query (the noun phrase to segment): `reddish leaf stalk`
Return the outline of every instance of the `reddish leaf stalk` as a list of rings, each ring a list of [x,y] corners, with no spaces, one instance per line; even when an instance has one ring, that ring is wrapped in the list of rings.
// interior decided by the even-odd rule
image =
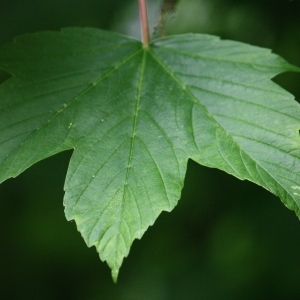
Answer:
[[[146,49],[149,45],[149,29],[147,11],[146,0],[139,0],[140,17],[141,21],[142,39],[143,44]]]

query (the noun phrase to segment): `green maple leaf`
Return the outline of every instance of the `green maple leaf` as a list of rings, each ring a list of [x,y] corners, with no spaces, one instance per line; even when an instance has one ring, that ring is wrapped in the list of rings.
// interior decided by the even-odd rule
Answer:
[[[147,49],[138,41],[116,34],[94,29],[80,29],[76,28],[53,32],[46,32],[22,36],[0,49],[0,68],[14,75],[0,86],[0,182],[16,176],[36,162],[67,149],[74,149],[66,179],[64,204],[67,219],[76,221],[77,226],[88,246],[95,246],[102,260],[108,262],[115,280],[123,259],[127,256],[133,240],[141,237],[162,211],[171,211],[180,197],[188,159],[192,159],[202,165],[220,169],[243,180],[247,179],[265,188],[281,198],[282,202],[300,217],[300,107],[290,94],[269,79],[284,71],[300,71],[268,50],[232,41],[221,41],[217,37],[197,34],[179,35],[156,40]]]

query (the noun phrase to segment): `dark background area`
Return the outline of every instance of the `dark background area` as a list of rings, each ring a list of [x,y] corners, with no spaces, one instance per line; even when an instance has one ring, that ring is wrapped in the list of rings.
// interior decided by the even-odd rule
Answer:
[[[48,299],[155,300],[206,299],[210,300],[259,299],[273,298],[280,299],[300,299],[300,222],[293,212],[284,207],[278,198],[252,183],[240,181],[218,170],[205,168],[190,161],[181,200],[171,214],[164,212],[140,240],[136,240],[120,271],[118,285],[113,284],[108,267],[100,261],[94,248],[87,248],[74,223],[65,221],[62,203],[64,180],[71,152],[65,152],[40,162],[32,167],[15,179],[0,184],[0,299]],[[189,32],[207,33],[272,49],[290,62],[300,66],[300,0],[181,0],[176,16],[169,18],[166,29],[169,34]],[[90,26],[117,31],[139,37],[137,0],[51,0],[0,0],[0,45],[18,35],[41,30],[55,30],[69,26]],[[300,99],[300,74],[283,74],[274,79]],[[160,1],[148,0],[151,26],[155,25]],[[2,80],[7,76],[0,73]]]

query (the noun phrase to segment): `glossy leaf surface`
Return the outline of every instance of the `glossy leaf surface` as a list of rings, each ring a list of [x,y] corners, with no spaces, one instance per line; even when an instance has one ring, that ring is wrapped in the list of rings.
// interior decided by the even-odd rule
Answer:
[[[16,176],[38,161],[67,149],[74,149],[66,179],[64,204],[67,220],[74,220],[88,246],[95,246],[102,260],[108,261],[115,281],[124,257],[128,255],[133,240],[141,237],[162,211],[171,211],[179,199],[189,158],[205,166],[221,169],[243,180],[247,179],[265,188],[281,198],[282,202],[300,217],[300,107],[290,94],[270,80],[273,76],[285,71],[300,71],[268,50],[236,42],[221,40],[217,37],[197,34],[179,35],[153,41],[150,48],[144,49],[140,42],[124,36],[95,29],[72,28],[56,32],[45,32],[21,36],[12,43],[0,47],[0,68],[14,75],[0,86],[0,182]]]

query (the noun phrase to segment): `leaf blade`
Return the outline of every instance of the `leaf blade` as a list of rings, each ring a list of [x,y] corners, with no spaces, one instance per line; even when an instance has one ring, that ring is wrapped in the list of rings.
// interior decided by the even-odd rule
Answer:
[[[141,43],[123,36],[93,29],[77,29],[65,29],[59,33],[48,32],[21,37],[14,43],[0,48],[0,67],[15,76],[0,86],[0,182],[12,176],[16,176],[37,161],[64,150],[74,149],[66,179],[64,203],[67,220],[74,220],[88,246],[95,246],[102,260],[109,264],[115,282],[124,257],[128,255],[133,240],[141,237],[162,211],[171,211],[176,205],[181,193],[188,159],[192,159],[205,166],[218,168],[243,180],[247,179],[262,186],[281,198],[285,205],[300,215],[300,152],[299,148],[300,108],[292,96],[269,79],[284,71],[300,71],[268,50],[230,41],[222,41],[216,37],[195,34],[174,36],[154,41],[149,49],[143,49]]]
[[[173,49],[172,38],[170,42],[166,40],[157,42],[160,47],[155,48],[155,54],[164,52],[165,48],[161,46],[165,43],[171,46],[171,50],[180,53],[183,57],[186,50],[188,58],[176,57],[181,63],[179,68],[173,58],[166,50],[160,61],[168,62],[174,69],[173,74],[178,74],[184,84],[188,79],[184,77],[194,76],[198,79],[197,86],[191,86],[190,90],[196,100],[201,97],[201,104],[205,106],[208,115],[213,116],[215,123],[220,124],[230,136],[239,137],[239,144],[247,148],[249,153],[251,145],[242,140],[256,139],[262,143],[266,138],[265,133],[253,131],[253,128],[261,126],[267,133],[269,140],[266,144],[271,146],[274,135],[271,129],[274,125],[272,120],[277,120],[277,143],[274,149],[281,149],[287,155],[291,152],[295,153],[295,160],[290,158],[291,163],[287,169],[293,180],[285,183],[285,190],[289,191],[290,197],[283,197],[284,204],[295,211],[299,216],[299,200],[291,189],[300,179],[298,175],[299,171],[299,105],[296,101],[292,101],[293,97],[274,83],[269,80],[280,72],[287,71],[300,71],[297,67],[292,66],[276,55],[272,54],[267,50],[230,41],[224,41],[225,50],[230,44],[230,48],[242,46],[243,50],[237,61],[242,58],[242,64],[248,64],[248,71],[244,67],[240,70],[233,67],[229,68],[235,76],[233,81],[232,74],[227,74],[228,62],[232,62],[232,51],[229,52],[229,58],[223,50],[222,42],[214,37],[204,36],[204,40],[209,40],[209,47],[205,47],[205,57],[209,59],[216,56],[218,51],[221,53],[218,63],[217,73],[214,69],[199,71],[192,67],[195,63],[189,59],[191,48],[189,43],[178,44],[180,51]],[[268,111],[253,119],[251,127],[246,130],[241,126],[241,122],[225,122],[221,117],[234,120],[234,115],[243,116],[241,121],[250,123],[251,110],[257,114],[264,109]],[[282,195],[282,191],[275,188],[262,181],[254,180],[248,175],[244,177],[233,170],[224,170],[242,179],[247,179],[263,186],[276,195]],[[263,157],[259,157],[257,153],[251,152],[257,162],[269,158],[267,148]],[[235,99],[250,105],[255,105],[255,109],[250,109],[234,103]],[[224,82],[225,77],[225,84],[231,83],[226,87],[218,85],[214,81]],[[269,55],[263,67],[261,62],[265,55]],[[187,38],[188,42],[195,44],[195,39]],[[182,74],[183,66],[187,66],[186,74]],[[222,169],[218,160],[217,167]],[[249,48],[248,52],[243,52],[245,48]],[[202,92],[208,92],[205,98]],[[245,131],[249,136],[242,136]],[[243,81],[248,78],[246,86]],[[237,91],[239,87],[243,87],[241,91]],[[209,93],[213,94],[214,98],[210,97]],[[279,176],[275,181],[280,182]],[[265,118],[268,115],[270,122]],[[254,132],[257,137],[253,139]],[[266,163],[265,168],[270,169]],[[209,86],[214,84],[213,89]],[[197,53],[197,57],[202,56]],[[272,157],[276,158],[277,154]],[[202,164],[206,163],[197,161]],[[200,82],[204,79],[204,83]],[[218,101],[218,105],[214,104]]]

